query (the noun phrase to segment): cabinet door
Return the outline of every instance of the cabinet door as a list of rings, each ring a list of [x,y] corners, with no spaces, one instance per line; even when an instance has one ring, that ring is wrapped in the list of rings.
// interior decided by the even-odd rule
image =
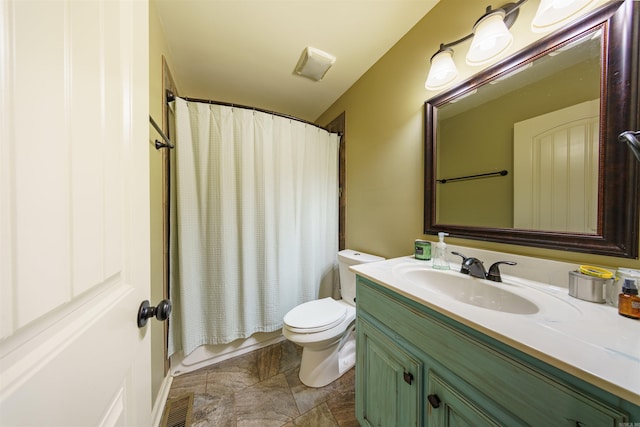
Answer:
[[[358,419],[362,426],[382,427],[413,426],[419,425],[421,418],[420,407],[422,384],[422,367],[420,361],[401,348],[384,334],[366,321],[359,319],[357,328],[358,334],[358,343],[356,377],[356,412]]]
[[[428,426],[433,427],[495,427],[503,425],[516,426],[525,424],[516,419],[499,409],[488,407],[487,402],[481,404],[469,397],[478,397],[484,401],[484,397],[476,393],[470,395],[432,372],[428,373],[428,390],[427,399],[428,411],[426,417]],[[499,414],[500,420],[493,417]]]

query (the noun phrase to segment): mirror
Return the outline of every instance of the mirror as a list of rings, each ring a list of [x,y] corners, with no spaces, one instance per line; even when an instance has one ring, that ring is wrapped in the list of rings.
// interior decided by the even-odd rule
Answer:
[[[425,233],[449,232],[451,236],[632,258],[638,255],[639,165],[632,152],[616,138],[624,130],[635,130],[640,124],[638,116],[638,25],[640,9],[636,2],[615,1],[606,5],[571,26],[542,39],[526,49],[426,102],[425,109]]]

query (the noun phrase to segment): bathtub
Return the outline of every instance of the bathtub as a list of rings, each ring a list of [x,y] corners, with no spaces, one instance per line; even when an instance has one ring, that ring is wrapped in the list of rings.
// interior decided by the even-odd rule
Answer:
[[[186,356],[181,352],[176,353],[170,357],[170,375],[177,376],[247,353],[286,340],[280,330],[268,333],[255,333],[250,338],[236,340],[229,344],[213,345],[202,345]]]

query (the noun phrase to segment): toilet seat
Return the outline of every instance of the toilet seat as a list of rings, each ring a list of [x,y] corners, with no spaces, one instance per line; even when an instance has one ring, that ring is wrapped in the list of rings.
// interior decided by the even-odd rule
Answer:
[[[297,306],[291,310],[285,315],[284,320],[285,325],[288,330],[295,333],[315,333],[325,331],[335,327],[343,322],[347,316],[347,308],[333,299],[329,297],[323,299],[310,301]]]

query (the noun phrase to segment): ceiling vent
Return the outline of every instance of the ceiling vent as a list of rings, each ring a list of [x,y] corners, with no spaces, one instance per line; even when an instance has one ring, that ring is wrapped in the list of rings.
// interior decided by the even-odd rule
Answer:
[[[315,81],[320,81],[324,76],[330,67],[335,63],[336,59],[335,57],[321,50],[311,47],[305,47],[295,68],[294,73],[300,76],[308,78]]]

